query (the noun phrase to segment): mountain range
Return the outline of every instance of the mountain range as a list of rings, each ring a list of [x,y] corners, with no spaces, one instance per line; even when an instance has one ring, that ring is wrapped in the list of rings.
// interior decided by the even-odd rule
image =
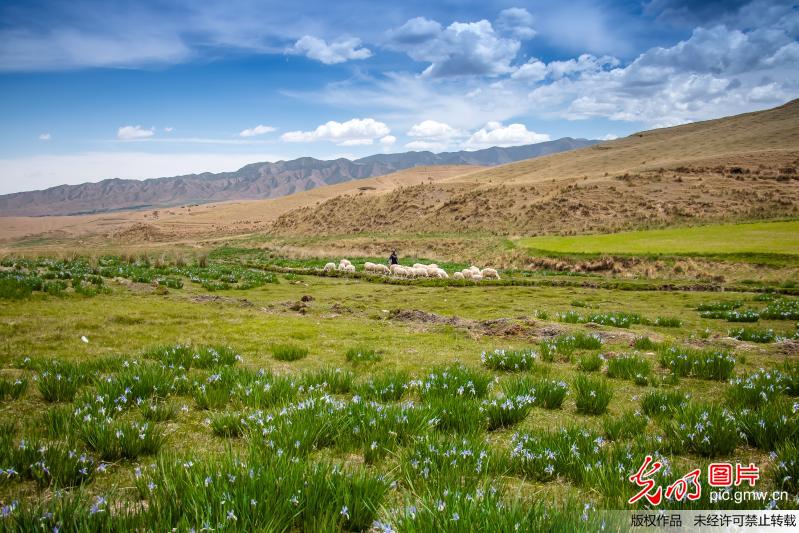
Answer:
[[[0,195],[0,216],[32,216],[89,214],[132,209],[151,209],[190,204],[199,204],[222,201],[276,198],[323,186],[379,176],[419,166],[450,165],[494,166],[589,146],[600,142],[586,139],[561,138],[553,141],[505,148],[496,147],[475,151],[446,152],[437,154],[427,151],[390,154],[378,154],[355,160],[344,159],[323,160],[307,157],[286,161],[253,163],[233,172],[193,174],[144,180],[126,179],[107,179],[99,182],[57,186],[44,190]]]

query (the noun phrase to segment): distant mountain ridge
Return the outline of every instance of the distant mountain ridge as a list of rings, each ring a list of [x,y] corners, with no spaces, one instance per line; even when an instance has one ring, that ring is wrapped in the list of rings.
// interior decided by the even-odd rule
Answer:
[[[0,195],[0,216],[34,216],[87,214],[130,209],[159,208],[189,204],[236,200],[275,198],[318,187],[358,179],[374,177],[417,166],[440,165],[475,165],[492,166],[570,150],[595,144],[600,141],[568,138],[548,142],[504,148],[496,147],[475,151],[446,152],[437,154],[428,151],[373,155],[352,161],[348,159],[320,160],[309,157],[271,163],[252,163],[232,172],[194,174],[142,180],[126,179],[109,179],[94,183],[58,186],[43,190]]]

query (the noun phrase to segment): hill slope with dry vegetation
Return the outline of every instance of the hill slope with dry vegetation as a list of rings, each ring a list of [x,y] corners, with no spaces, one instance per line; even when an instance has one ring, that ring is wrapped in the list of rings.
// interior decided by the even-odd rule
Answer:
[[[573,151],[515,163],[371,195],[342,194],[315,206],[304,206],[280,215],[270,228],[273,233],[287,235],[318,235],[369,232],[414,232],[474,230],[514,235],[559,234],[614,231],[700,222],[795,217],[799,212],[799,100],[774,109],[635,134],[629,137]]]

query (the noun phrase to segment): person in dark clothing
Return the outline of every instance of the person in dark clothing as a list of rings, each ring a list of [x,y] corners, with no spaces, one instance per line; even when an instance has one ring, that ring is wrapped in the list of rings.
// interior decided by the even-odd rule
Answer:
[[[398,258],[396,252],[396,250],[393,250],[389,258],[389,262],[391,265],[395,265],[398,264]]]

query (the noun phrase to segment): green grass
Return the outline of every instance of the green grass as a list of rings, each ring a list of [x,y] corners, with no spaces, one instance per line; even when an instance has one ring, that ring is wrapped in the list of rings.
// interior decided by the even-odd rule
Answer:
[[[681,256],[687,255],[742,254],[766,254],[799,255],[799,221],[780,222],[763,222],[739,224],[719,224],[703,226],[627,232],[608,234],[569,236],[545,236],[520,239],[519,244],[527,248],[562,253],[572,253],[649,255],[656,254]]]
[[[184,287],[161,294],[146,282],[130,287],[106,278],[106,291],[87,297],[68,289],[58,296],[37,291],[23,299],[6,299],[0,310],[0,468],[15,467],[19,474],[0,475],[0,501],[19,501],[4,529],[36,530],[62,524],[61,530],[188,530],[214,526],[237,530],[369,530],[375,521],[403,531],[497,529],[587,529],[602,509],[623,509],[633,487],[627,478],[649,452],[668,459],[673,476],[684,474],[702,455],[762,466],[764,490],[791,484],[793,426],[781,422],[799,390],[799,366],[774,343],[733,346],[726,336],[732,324],[699,316],[698,306],[721,299],[719,293],[695,291],[615,290],[578,286],[426,286],[377,284],[364,280],[294,274],[256,287],[219,289],[211,300],[202,284],[184,280]],[[707,450],[701,439],[681,442],[670,423],[701,424],[705,407],[754,413],[726,450],[714,435]],[[563,323],[555,319],[577,302],[588,305],[579,311],[603,317],[651,317],[620,329],[612,324]],[[795,311],[793,303],[781,302],[757,326],[783,332],[792,326],[780,318]],[[390,314],[396,308],[436,313],[445,320],[399,321]],[[369,364],[349,364],[344,356],[352,347],[378,352],[382,360]],[[307,356],[289,361],[273,358],[272,345],[307,348]],[[779,300],[741,292],[734,298],[758,310]],[[614,379],[581,371],[578,364],[595,367],[601,349]],[[657,360],[649,350],[665,357],[644,388],[634,378]],[[315,297],[304,315],[288,308],[305,294]],[[682,325],[666,328],[655,325],[656,317],[679,317]],[[780,467],[766,455],[771,450],[788,460]],[[641,350],[629,362],[621,358],[634,349]],[[231,260],[236,254],[227,250],[218,260]],[[146,274],[146,267],[135,267],[130,274]],[[788,401],[778,410],[763,406]]]

